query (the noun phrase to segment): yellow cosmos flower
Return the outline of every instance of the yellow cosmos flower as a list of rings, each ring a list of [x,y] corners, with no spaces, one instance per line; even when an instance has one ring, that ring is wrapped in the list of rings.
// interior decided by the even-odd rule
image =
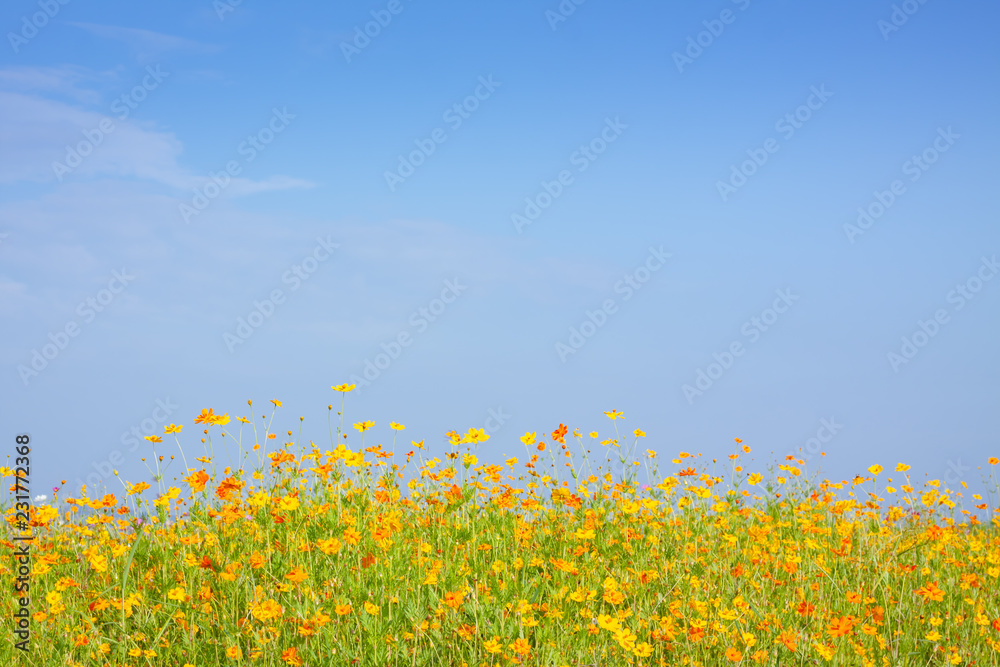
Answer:
[[[279,617],[283,614],[283,607],[272,599],[267,599],[256,604],[251,607],[251,612],[255,618],[264,621]]]
[[[484,647],[488,652],[494,654],[499,653],[503,650],[503,645],[498,636],[496,636],[491,640],[484,642]]]
[[[299,499],[295,496],[285,496],[280,499],[278,503],[279,509],[283,511],[295,511],[299,506]]]

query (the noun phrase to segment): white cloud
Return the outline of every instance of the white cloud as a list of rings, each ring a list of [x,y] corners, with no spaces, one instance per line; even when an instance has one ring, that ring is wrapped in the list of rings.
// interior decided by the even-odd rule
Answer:
[[[94,84],[117,78],[112,72],[97,73],[85,68],[73,65],[62,65],[53,67],[9,66],[0,71],[0,90],[24,92],[42,92],[63,96],[84,104],[98,104],[102,96],[93,89]],[[87,84],[87,88],[80,85]]]
[[[68,90],[78,90],[77,83],[88,79],[87,71],[55,68],[0,68],[0,183],[34,182],[39,183],[68,182],[105,177],[133,178],[154,182],[185,193],[181,197],[188,197],[192,189],[208,182],[209,176],[192,172],[180,165],[184,145],[175,134],[158,129],[154,123],[123,120],[72,104],[31,93],[4,91],[5,87],[64,93]],[[222,197],[233,197],[280,190],[313,187],[313,182],[282,175],[275,175],[258,181],[237,177],[224,192]],[[62,168],[69,165],[71,151],[88,152],[75,168],[66,171]],[[102,122],[105,128],[112,127],[108,133],[101,130]]]

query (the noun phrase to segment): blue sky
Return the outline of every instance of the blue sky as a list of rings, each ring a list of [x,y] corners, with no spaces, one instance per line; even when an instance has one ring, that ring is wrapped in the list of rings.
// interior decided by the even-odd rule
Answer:
[[[347,421],[375,420],[365,444],[391,442],[390,419],[442,456],[445,431],[489,427],[493,436],[481,450],[491,461],[523,453],[519,435],[568,426],[613,435],[605,410],[624,411],[623,427],[647,432],[641,445],[672,456],[681,449],[723,459],[739,436],[764,461],[805,447],[810,466],[835,479],[903,460],[931,478],[978,487],[979,467],[1000,450],[996,426],[1000,286],[996,191],[998,132],[996,5],[984,1],[799,3],[720,0],[674,7],[652,2],[295,2],[49,3],[15,0],[0,8],[0,328],[0,423],[8,443],[25,431],[35,440],[35,487],[97,479],[111,456],[130,480],[148,477],[126,433],[180,422],[190,451],[198,449],[193,417],[206,407],[238,417],[274,398],[284,401],[274,422],[323,445],[332,385],[369,376],[347,400]]]

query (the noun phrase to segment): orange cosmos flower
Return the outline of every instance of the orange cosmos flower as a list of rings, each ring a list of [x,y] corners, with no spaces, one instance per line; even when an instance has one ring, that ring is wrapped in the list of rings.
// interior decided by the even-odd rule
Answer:
[[[925,597],[929,600],[934,601],[944,601],[944,590],[939,589],[936,582],[932,582],[917,590],[915,594]]]
[[[728,660],[735,663],[740,661],[743,657],[742,653],[738,649],[731,647],[725,651],[725,655]]]
[[[833,638],[844,636],[850,633],[857,622],[857,619],[851,615],[832,620],[827,629],[828,634]]]
[[[285,578],[293,582],[298,583],[303,581],[308,578],[308,573],[301,568],[293,568],[289,573],[285,575]]]
[[[561,423],[558,428],[552,432],[551,437],[556,441],[562,444],[566,444],[564,440],[565,436],[568,431],[568,427]]]
[[[816,608],[813,605],[809,604],[804,600],[799,603],[796,609],[796,613],[802,616],[806,616],[812,614]]]
[[[454,609],[458,609],[463,604],[464,598],[464,594],[462,591],[446,592],[443,600],[444,604]]]
[[[508,646],[516,653],[522,655],[526,655],[530,652],[531,648],[529,643],[527,639],[523,638],[519,638],[513,643]]]
[[[147,482],[140,482],[134,485],[128,484],[128,488],[127,495],[133,495],[141,492],[151,487]]]
[[[300,667],[303,663],[302,659],[298,655],[297,648],[293,647],[282,652],[282,661],[293,667]]]
[[[193,421],[198,424],[207,423],[212,423],[212,420],[217,417],[212,408],[207,409],[203,409],[200,415],[197,416]]]
[[[797,645],[797,637],[795,632],[790,629],[779,634],[777,641],[784,645],[788,650],[793,652],[796,651]]]

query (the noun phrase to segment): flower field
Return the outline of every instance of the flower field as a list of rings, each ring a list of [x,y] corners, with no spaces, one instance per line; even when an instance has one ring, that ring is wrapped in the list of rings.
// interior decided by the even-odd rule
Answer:
[[[352,385],[339,385],[341,408],[330,405],[330,446],[304,442],[290,430],[270,430],[282,402],[271,401],[270,415],[233,418],[205,409],[189,426],[169,425],[162,436],[149,436],[151,480],[72,498],[61,493],[29,510],[33,542],[29,593],[17,591],[14,501],[4,496],[8,527],[0,570],[9,584],[0,606],[5,621],[0,664],[125,666],[516,665],[690,665],[866,665],[1000,665],[1000,517],[993,496],[968,495],[937,480],[913,481],[907,464],[872,465],[848,481],[810,479],[802,460],[789,457],[753,470],[752,449],[736,438],[731,456],[717,461],[684,452],[659,454],[647,448],[641,429],[625,430],[622,412],[606,412],[608,433],[570,431],[567,426],[521,436],[524,456],[488,462],[485,431],[450,432],[446,458],[426,458],[424,441],[411,441],[394,421],[390,445],[366,443],[373,421],[344,424],[344,404]],[[20,650],[9,620],[23,596],[30,595],[30,649]],[[983,462],[986,487],[996,493],[996,457]]]

